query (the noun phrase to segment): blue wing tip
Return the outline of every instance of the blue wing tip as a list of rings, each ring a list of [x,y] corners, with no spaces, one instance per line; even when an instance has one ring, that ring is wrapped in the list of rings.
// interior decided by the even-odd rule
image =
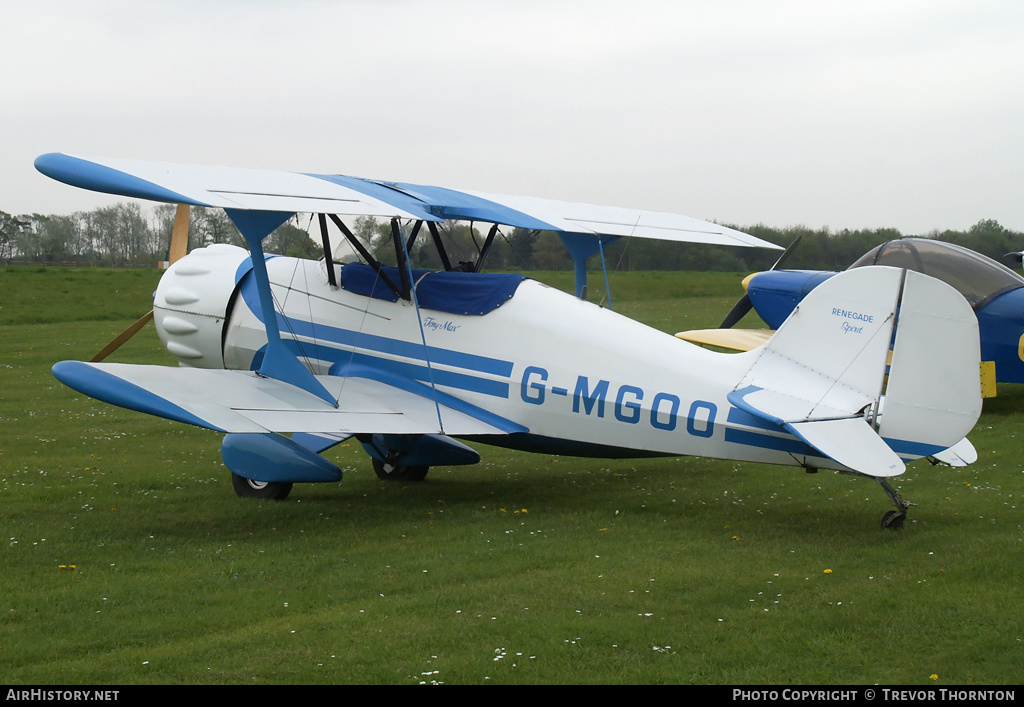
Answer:
[[[217,431],[224,431],[155,393],[125,379],[98,364],[69,360],[56,363],[51,369],[54,376],[63,384],[90,397],[124,408]]]
[[[135,198],[140,198],[163,202],[206,206],[207,205],[132,174],[90,160],[61,153],[46,153],[36,158],[34,165],[39,172],[55,180],[63,183],[93,191]]]

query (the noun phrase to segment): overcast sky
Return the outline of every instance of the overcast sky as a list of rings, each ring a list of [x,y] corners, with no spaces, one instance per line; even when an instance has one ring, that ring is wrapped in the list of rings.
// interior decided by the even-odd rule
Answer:
[[[111,203],[114,199],[53,182],[34,171],[33,159],[45,152],[333,173],[675,212],[731,224],[847,228],[896,227],[909,236],[940,228],[965,229],[984,218],[1024,231],[1024,2],[1009,0],[770,1],[766,0],[585,1],[247,0],[0,0],[0,136],[0,210],[10,213],[68,213]]]

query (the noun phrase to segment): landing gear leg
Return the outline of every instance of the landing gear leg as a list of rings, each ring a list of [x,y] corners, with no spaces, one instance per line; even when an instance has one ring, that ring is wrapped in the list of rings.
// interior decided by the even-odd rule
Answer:
[[[906,500],[882,478],[875,477],[896,508],[896,510],[889,510],[882,516],[881,526],[888,529],[895,530],[901,529],[906,518],[909,507],[917,505]]]
[[[391,481],[423,481],[428,473],[429,467],[425,466],[412,466],[398,465],[387,462],[383,462],[376,459],[372,459],[372,464],[377,477],[382,480]]]

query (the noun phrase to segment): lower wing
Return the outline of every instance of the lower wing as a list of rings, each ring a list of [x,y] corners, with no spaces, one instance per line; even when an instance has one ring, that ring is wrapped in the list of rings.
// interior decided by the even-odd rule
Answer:
[[[53,373],[60,381],[79,392],[114,405],[226,433],[264,433],[359,434],[363,433],[476,435],[525,432],[528,428],[418,382],[370,369],[349,377],[317,376],[338,401],[337,407],[295,386],[248,371],[66,361],[54,365]]]

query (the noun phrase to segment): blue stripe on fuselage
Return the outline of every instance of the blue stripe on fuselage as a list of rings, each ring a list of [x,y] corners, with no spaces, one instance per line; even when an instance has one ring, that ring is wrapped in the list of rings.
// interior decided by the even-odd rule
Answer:
[[[411,379],[507,399],[510,391],[509,383],[436,368],[366,354],[323,346],[318,347],[317,353],[311,356],[305,349],[308,343],[286,338],[285,343],[298,356],[307,356],[335,364],[358,364],[394,373]]]
[[[792,437],[777,437],[748,430],[726,427],[724,439],[727,442],[764,449],[780,451],[802,456],[822,456],[820,452],[802,441]]]
[[[279,326],[284,333],[311,338],[312,342],[286,339],[285,342],[297,356],[305,356],[332,363],[355,362],[379,367],[414,379],[508,399],[510,385],[505,381],[497,381],[473,375],[430,367],[436,364],[460,368],[470,372],[506,377],[511,375],[514,364],[508,361],[400,340],[287,317],[278,313]],[[241,293],[246,305],[262,323],[264,317],[257,298],[254,279],[246,275],[241,285]],[[365,353],[355,353],[356,348],[423,361],[423,365],[392,360]],[[352,351],[337,348],[337,346],[351,347]]]
[[[730,407],[726,421],[747,427],[752,427],[769,431],[788,434],[783,427],[764,418],[756,416],[746,411],[736,407]]]

